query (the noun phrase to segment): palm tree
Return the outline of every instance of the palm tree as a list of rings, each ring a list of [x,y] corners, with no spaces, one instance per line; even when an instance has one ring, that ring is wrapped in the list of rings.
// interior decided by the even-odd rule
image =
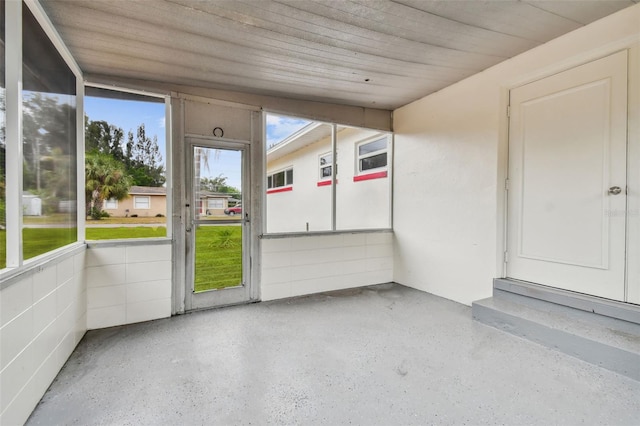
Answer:
[[[98,218],[101,212],[104,200],[113,198],[119,200],[121,200],[128,196],[128,191],[132,183],[132,179],[125,171],[125,165],[107,154],[96,152],[91,152],[86,154],[85,165],[85,170],[86,184],[85,188],[86,198],[86,206],[87,216],[94,212]]]

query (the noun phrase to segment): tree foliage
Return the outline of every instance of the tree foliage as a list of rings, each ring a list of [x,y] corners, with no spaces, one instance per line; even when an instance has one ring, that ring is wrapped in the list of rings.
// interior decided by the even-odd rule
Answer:
[[[161,186],[165,183],[164,168],[162,164],[162,159],[157,142],[157,136],[155,135],[150,139],[146,134],[144,122],[138,127],[135,142],[133,132],[128,132],[128,141],[126,145],[126,154],[125,163],[134,179],[135,185],[157,187]]]
[[[227,184],[227,177],[221,174],[216,177],[208,177],[200,178],[200,188],[207,191],[219,193],[223,193],[237,195],[239,196],[241,192],[239,189],[234,187]]]
[[[38,92],[25,92],[23,100],[23,189],[37,195],[42,199],[45,212],[50,213],[58,211],[59,207],[59,202],[65,200],[72,201],[76,199],[76,168],[73,160],[76,156],[76,137],[75,118],[76,110],[72,100],[65,95],[60,95]]]
[[[108,154],[95,151],[86,154],[85,161],[85,177],[86,215],[95,218],[100,218],[104,201],[112,198],[121,200],[128,196],[128,191],[132,184],[132,178],[126,173],[126,169],[124,164]]]
[[[158,187],[163,185],[166,181],[162,159],[157,142],[157,135],[151,138],[147,136],[144,123],[139,125],[135,134],[129,130],[127,141],[124,141],[124,130],[105,121],[93,121],[85,116],[85,144],[87,152],[97,152],[109,155],[124,165],[126,173],[132,177],[132,185]]]

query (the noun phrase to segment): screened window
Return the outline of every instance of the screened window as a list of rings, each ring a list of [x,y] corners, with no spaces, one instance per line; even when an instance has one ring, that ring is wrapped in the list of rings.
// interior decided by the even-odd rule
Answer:
[[[137,209],[150,209],[150,197],[148,196],[134,196],[134,208]]]
[[[76,125],[76,76],[66,63],[27,6],[23,2],[23,68],[22,116],[23,124],[23,186],[22,191],[23,237],[23,258],[28,259],[77,241],[77,186],[76,163],[77,154]]]
[[[132,238],[163,237],[167,236],[166,219],[168,210],[165,186],[166,136],[165,122],[166,110],[165,98],[89,86],[85,88],[85,176],[87,184],[85,190],[86,206],[86,239],[97,240],[120,238]],[[141,212],[146,216],[145,223],[155,226],[132,226],[141,224],[135,209],[146,210],[151,209],[149,197],[137,197],[137,204],[130,194],[154,194],[153,212]],[[105,228],[99,224],[107,215],[113,228]]]
[[[357,149],[358,153],[358,172],[366,172],[372,170],[385,168],[387,165],[387,139],[385,136],[384,138],[358,145]]]
[[[275,194],[266,198],[266,233],[291,233],[386,229],[391,228],[391,191],[392,139],[389,133],[377,130],[302,120],[297,118],[267,114],[265,133],[267,137],[266,160],[267,194]],[[296,191],[292,190],[294,168],[296,172]]]

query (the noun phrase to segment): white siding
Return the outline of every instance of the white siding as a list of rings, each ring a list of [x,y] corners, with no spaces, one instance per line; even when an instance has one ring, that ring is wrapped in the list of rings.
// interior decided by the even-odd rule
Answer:
[[[506,112],[508,89],[542,77],[609,54],[637,43],[640,29],[640,4],[594,23],[500,64],[443,90],[394,111],[395,157],[394,231],[396,236],[394,281],[467,304],[492,294],[492,278],[502,276],[504,200],[503,190],[506,173],[507,125]]]

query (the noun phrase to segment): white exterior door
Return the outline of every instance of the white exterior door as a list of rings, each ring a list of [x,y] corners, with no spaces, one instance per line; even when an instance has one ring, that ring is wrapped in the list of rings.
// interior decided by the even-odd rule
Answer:
[[[510,118],[507,277],[621,301],[625,301],[627,122],[627,55],[625,51],[546,78],[512,90],[510,99],[511,111]]]

